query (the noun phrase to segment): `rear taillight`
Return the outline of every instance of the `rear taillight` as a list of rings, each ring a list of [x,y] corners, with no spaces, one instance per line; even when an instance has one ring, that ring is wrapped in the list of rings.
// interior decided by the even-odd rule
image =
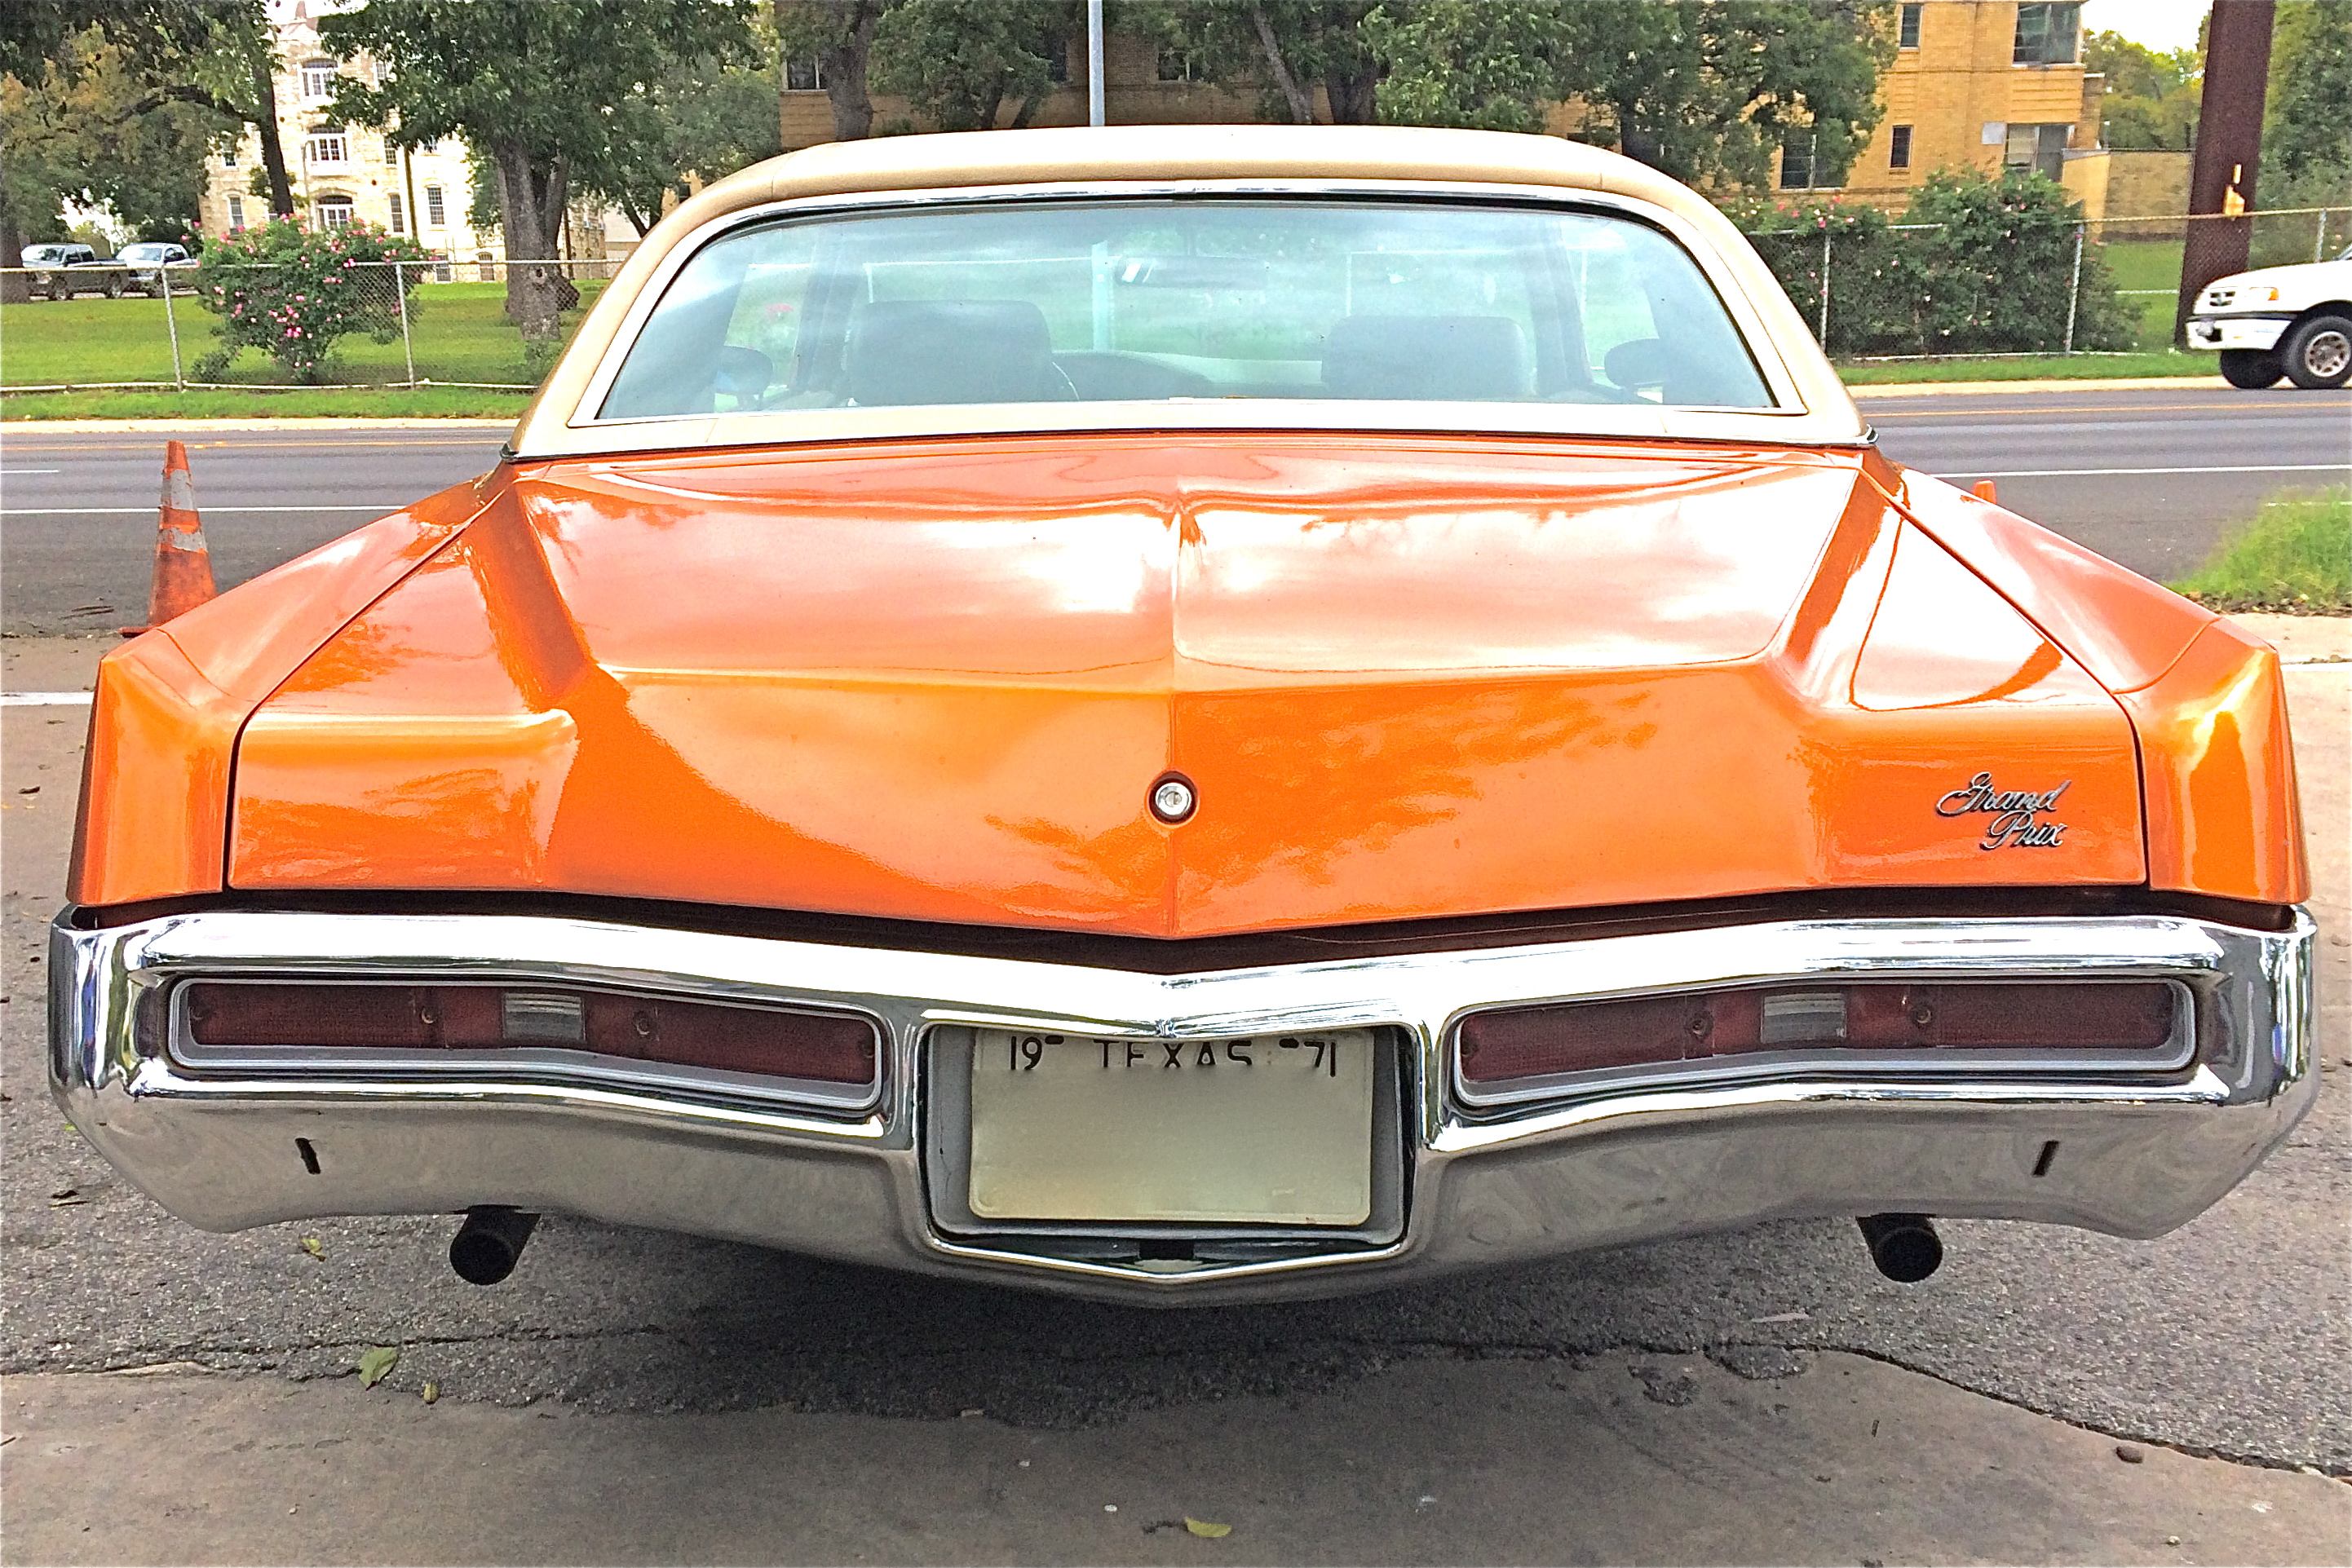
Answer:
[[[186,986],[184,1018],[192,1043],[210,1049],[328,1048],[413,1051],[566,1049],[646,1061],[833,1083],[866,1084],[878,1077],[880,1037],[870,1020],[848,1016],[643,996],[562,987],[472,985],[323,984],[295,982],[197,982]]]
[[[2174,988],[2163,982],[2035,983],[1870,982],[1842,985],[1781,985],[1497,1010],[1471,1016],[1458,1027],[1458,1051],[1463,1080],[1480,1086],[1568,1073],[1777,1051],[1834,1050],[1892,1052],[1960,1051],[2043,1051],[2061,1054],[2159,1051],[2175,1039]]]

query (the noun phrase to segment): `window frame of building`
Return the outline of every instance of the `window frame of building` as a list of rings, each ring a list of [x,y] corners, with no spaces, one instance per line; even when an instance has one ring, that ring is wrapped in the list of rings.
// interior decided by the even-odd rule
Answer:
[[[1924,6],[1918,0],[1908,0],[1900,6],[1898,25],[1898,48],[1904,50],[1915,50],[1920,47]]]
[[[333,96],[335,78],[341,74],[338,63],[331,59],[315,57],[302,62],[298,68],[300,98],[306,102],[322,101]]]
[[[1911,168],[1914,140],[1914,126],[1906,123],[1891,126],[1888,168],[1892,171],[1907,171]]]
[[[388,193],[388,231],[394,235],[405,234],[405,204],[402,193],[395,192]]]
[[[2053,180],[2062,180],[2064,156],[2074,127],[2070,122],[2011,122],[2007,126],[2002,149],[2003,172],[2040,172]],[[2029,144],[2021,158],[2021,132],[2023,141]]]
[[[341,232],[352,226],[357,221],[355,202],[350,195],[330,194],[315,198],[311,204],[317,225],[321,232]]]
[[[1192,51],[1178,47],[1158,49],[1155,55],[1155,81],[1164,84],[1194,84],[1205,80],[1205,75]]]
[[[303,154],[305,166],[314,168],[348,168],[353,161],[351,131],[346,129],[313,131],[305,136]]]
[[[236,145],[232,144],[223,150],[219,155],[220,166],[225,170],[234,170],[239,167],[240,151]]]
[[[1818,130],[1809,127],[1785,131],[1780,146],[1780,165],[1776,176],[1776,189],[1788,192],[1835,191],[1844,188],[1848,169],[1826,171],[1818,160]],[[1802,151],[1797,152],[1797,166],[1803,173],[1803,183],[1791,183],[1790,176],[1791,154],[1801,145]],[[1821,176],[1825,172],[1832,172],[1832,177],[1825,182]]]
[[[242,233],[246,227],[243,194],[232,192],[226,197],[226,215],[228,231],[232,234]]]
[[[425,221],[426,226],[436,229],[445,228],[446,225],[446,195],[443,187],[436,183],[427,183],[425,188]]]
[[[2075,64],[2080,60],[2081,0],[2026,0],[2018,6],[2012,46],[2012,64],[2021,66],[2042,67]]]
[[[821,57],[813,55],[804,57],[787,57],[783,66],[783,90],[788,93],[812,93],[824,91]]]

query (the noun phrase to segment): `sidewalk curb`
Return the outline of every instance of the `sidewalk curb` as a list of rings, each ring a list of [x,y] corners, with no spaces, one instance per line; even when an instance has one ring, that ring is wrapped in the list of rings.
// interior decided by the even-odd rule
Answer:
[[[1986,395],[2010,392],[2027,393],[2057,392],[2168,390],[2231,391],[2229,383],[2217,374],[2158,377],[2051,378],[1958,382],[1918,382],[1849,385],[1846,390],[1856,401],[1935,395]]]

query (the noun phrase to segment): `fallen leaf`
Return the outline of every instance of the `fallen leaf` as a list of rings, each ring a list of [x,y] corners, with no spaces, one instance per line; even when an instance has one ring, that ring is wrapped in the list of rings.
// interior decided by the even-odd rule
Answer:
[[[78,1187],[71,1186],[67,1186],[50,1192],[48,1196],[52,1199],[68,1199],[78,1196]]]
[[[429,1405],[436,1403],[440,1393],[439,1385],[436,1381],[427,1380],[422,1385],[421,1396],[423,1403]]]
[[[401,1357],[398,1347],[370,1347],[359,1356],[357,1365],[362,1388],[373,1387],[393,1370]]]
[[[19,788],[17,793],[21,795],[34,795],[39,792],[39,786]]]
[[[323,1245],[318,1238],[310,1236],[301,1238],[300,1245],[303,1250],[314,1259],[323,1260],[324,1253]]]
[[[1230,1534],[1232,1528],[1231,1524],[1210,1522],[1186,1516],[1182,1521],[1188,1532],[1197,1537],[1207,1539],[1221,1539]]]

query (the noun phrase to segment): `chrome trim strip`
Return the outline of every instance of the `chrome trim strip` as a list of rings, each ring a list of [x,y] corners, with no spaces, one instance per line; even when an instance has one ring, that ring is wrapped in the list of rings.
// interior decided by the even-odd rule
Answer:
[[[565,428],[613,437],[612,452],[921,435],[1115,430],[1348,429],[1406,432],[1684,437],[1829,445],[1868,444],[1861,429],[1823,429],[1753,302],[1715,246],[1685,219],[1654,204],[1620,193],[1561,186],[1354,179],[1316,181],[1243,179],[1049,183],[827,194],[782,199],[724,214],[676,240],[636,293],[565,422]],[[1056,203],[1165,199],[1184,196],[1309,199],[1349,198],[1496,204],[1604,211],[1638,219],[1666,233],[1692,257],[1728,310],[1775,402],[1770,410],[1613,409],[1597,405],[1302,399],[916,405],[878,409],[761,411],[746,414],[692,414],[605,420],[596,414],[648,319],[678,273],[711,241],[736,229],[785,217],[1014,201]]]
[[[891,951],[528,915],[381,915],[208,910],[89,930],[68,910],[52,931],[50,1079],[68,1116],[136,1183],[188,1219],[220,1229],[321,1214],[430,1212],[499,1201],[710,1234],[871,1263],[1143,1300],[1225,1300],[1365,1288],[1411,1276],[1787,1216],[1905,1208],[1950,1215],[2050,1219],[2144,1237],[2180,1225],[2222,1195],[2291,1129],[2314,1095],[2312,922],[2269,933],[2170,915],[1948,920],[1800,920],[1174,975],[931,952]],[[931,1218],[919,1135],[921,1055],[934,1029],[976,1022],[1143,1039],[1224,1037],[1298,1028],[1386,1025],[1403,1031],[1408,1174],[1405,1232],[1394,1244],[1203,1263],[1183,1272],[943,1235]],[[190,976],[529,977],[852,1009],[881,1019],[889,1031],[884,1097],[864,1116],[817,1115],[731,1093],[466,1077],[366,1077],[305,1063],[255,1076],[195,1070],[137,1045],[134,1006],[156,986]],[[1485,1007],[1784,979],[1910,975],[1952,977],[2162,977],[2189,987],[2203,1004],[2194,1063],[2157,1073],[1805,1071],[1767,1082],[1609,1083],[1606,1092],[1520,1107],[1464,1107],[1451,1096],[1444,1046],[1458,1018]],[[324,1173],[305,1173],[285,1152],[298,1132],[329,1153]],[[2069,1150],[2045,1178],[2032,1155],[2062,1140]]]

